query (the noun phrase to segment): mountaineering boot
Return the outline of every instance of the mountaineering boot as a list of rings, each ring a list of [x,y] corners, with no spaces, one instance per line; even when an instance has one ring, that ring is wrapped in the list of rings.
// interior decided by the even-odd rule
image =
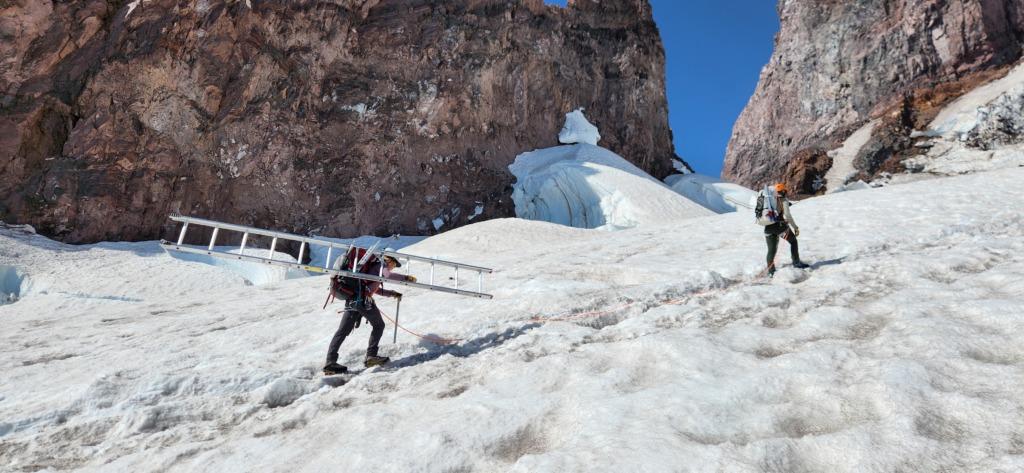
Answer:
[[[811,266],[801,261],[797,261],[793,263],[793,267],[796,268],[801,269],[805,269],[810,267]]]
[[[375,366],[384,365],[390,361],[389,357],[373,355],[368,355],[364,362],[365,367],[369,368]]]
[[[342,374],[348,371],[347,367],[334,362],[329,363],[323,367],[323,373],[326,375]]]

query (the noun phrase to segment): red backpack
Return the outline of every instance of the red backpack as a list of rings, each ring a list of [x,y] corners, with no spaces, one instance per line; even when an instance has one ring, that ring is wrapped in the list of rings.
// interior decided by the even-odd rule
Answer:
[[[330,283],[330,291],[324,307],[329,303],[332,297],[339,297],[347,301],[351,300],[362,301],[366,295],[366,288],[368,281],[351,277],[339,275],[332,275]],[[352,247],[344,257],[340,258],[340,265],[336,268],[344,271],[366,273],[369,268],[379,261],[378,257],[374,254],[367,255],[368,250],[364,248]]]

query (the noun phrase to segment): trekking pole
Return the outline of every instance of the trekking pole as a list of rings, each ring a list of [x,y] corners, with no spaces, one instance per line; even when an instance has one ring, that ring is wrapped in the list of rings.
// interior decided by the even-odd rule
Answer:
[[[401,298],[399,298],[396,303],[395,322],[393,337],[393,344],[396,343],[397,339],[398,324]]]

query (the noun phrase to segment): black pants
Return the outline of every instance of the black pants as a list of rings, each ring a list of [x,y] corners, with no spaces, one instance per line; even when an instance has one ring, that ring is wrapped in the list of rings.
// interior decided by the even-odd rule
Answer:
[[[367,356],[377,356],[379,348],[379,342],[384,332],[385,324],[375,303],[372,299],[367,299],[368,305],[358,304],[354,301],[346,301],[345,309],[339,326],[330,343],[327,356],[327,364],[337,362],[339,348],[345,339],[351,332],[360,318],[364,318],[370,323],[372,327],[367,350]]]
[[[800,261],[797,237],[789,230],[788,225],[784,222],[779,222],[765,227],[765,236],[768,248],[767,258],[767,264],[770,270],[774,270],[774,261],[778,247],[780,237],[788,242],[790,246],[791,257],[793,264]]]

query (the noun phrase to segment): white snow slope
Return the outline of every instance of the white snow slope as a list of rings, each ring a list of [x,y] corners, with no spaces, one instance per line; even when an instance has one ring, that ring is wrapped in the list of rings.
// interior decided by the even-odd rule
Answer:
[[[825,176],[827,192],[831,193],[847,190],[847,182],[859,172],[854,165],[854,161],[861,149],[870,139],[880,120],[875,119],[867,123],[845,140],[842,146],[828,152],[828,156],[832,158],[833,162]],[[860,189],[865,186],[853,185],[851,189]]]
[[[693,173],[669,175],[664,181],[671,189],[693,201],[717,213],[734,212],[740,210],[753,209],[756,204],[757,192],[737,184],[727,182],[717,178],[705,175]]]
[[[0,306],[0,469],[7,471],[419,471],[874,472],[913,471],[1024,471],[1024,217],[1019,206],[1024,169],[1011,169],[821,197],[793,206],[802,228],[801,249],[814,271],[789,268],[785,247],[775,279],[756,279],[764,264],[764,237],[744,212],[611,232],[597,232],[517,219],[488,221],[447,232],[404,249],[497,268],[490,282],[493,301],[407,291],[400,321],[411,330],[462,340],[442,347],[402,333],[393,345],[389,325],[382,351],[394,359],[389,367],[359,374],[345,384],[331,387],[317,373],[338,318],[338,304],[321,311],[327,280],[308,277],[252,287],[222,268],[174,260],[149,243],[73,247],[6,230],[0,237],[0,263],[23,273],[19,301]],[[370,330],[364,325],[343,345],[341,362],[358,366]],[[394,302],[381,300],[382,311],[391,316]]]
[[[517,217],[543,221],[581,228],[623,229],[643,225],[710,215],[710,211],[674,192],[665,185],[610,150],[590,144],[583,143],[536,150],[520,154],[509,168],[516,178],[513,193]]]

